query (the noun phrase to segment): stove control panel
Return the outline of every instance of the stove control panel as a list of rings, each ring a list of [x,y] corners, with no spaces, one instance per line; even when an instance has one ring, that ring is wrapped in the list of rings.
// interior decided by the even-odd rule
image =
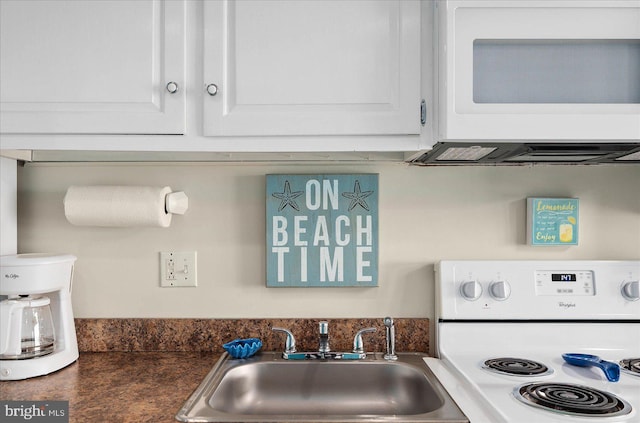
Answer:
[[[567,260],[499,260],[443,260],[436,265],[436,317],[441,320],[604,320],[608,319],[640,321],[640,260],[617,261]]]
[[[595,295],[595,283],[593,271],[574,271],[552,271],[537,271],[535,274],[535,295],[556,296],[591,296]]]

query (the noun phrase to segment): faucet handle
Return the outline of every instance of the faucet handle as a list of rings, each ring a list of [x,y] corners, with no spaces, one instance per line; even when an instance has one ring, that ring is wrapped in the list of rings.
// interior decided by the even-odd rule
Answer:
[[[283,328],[278,327],[274,327],[273,326],[272,331],[286,334],[285,349],[285,353],[288,354],[296,352],[296,346],[295,339],[292,333],[288,330]]]
[[[362,335],[366,333],[371,333],[376,332],[377,329],[374,327],[369,327],[371,328],[366,328],[359,330],[356,334],[354,338],[353,345],[353,352],[355,353],[362,354],[364,353],[364,349]]]

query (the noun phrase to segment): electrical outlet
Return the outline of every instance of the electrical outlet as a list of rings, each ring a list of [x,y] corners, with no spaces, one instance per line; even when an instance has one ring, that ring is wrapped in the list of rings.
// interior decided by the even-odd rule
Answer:
[[[160,287],[197,287],[197,252],[160,252]]]

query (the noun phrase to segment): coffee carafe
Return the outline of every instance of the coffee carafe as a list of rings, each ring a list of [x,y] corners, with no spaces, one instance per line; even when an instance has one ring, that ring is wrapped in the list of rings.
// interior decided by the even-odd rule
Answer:
[[[54,352],[55,336],[49,298],[44,296],[38,296],[34,297],[27,295],[0,301],[0,320],[5,326],[5,331],[0,337],[0,359],[4,360],[19,359],[26,359],[45,355]]]
[[[0,256],[0,293],[3,297],[0,303],[0,380],[18,380],[47,374],[60,369],[76,361],[78,357],[78,350],[71,301],[72,273],[76,257],[69,255],[41,254],[20,254]]]

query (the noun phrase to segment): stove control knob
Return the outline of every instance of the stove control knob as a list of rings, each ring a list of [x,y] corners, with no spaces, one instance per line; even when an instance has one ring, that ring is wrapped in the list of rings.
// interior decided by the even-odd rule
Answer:
[[[639,281],[631,281],[629,282],[623,282],[621,291],[624,298],[630,301],[636,301],[640,299],[640,290]]]
[[[509,283],[505,281],[497,281],[491,283],[489,287],[490,296],[499,301],[503,301],[509,298],[511,293],[511,289]]]
[[[460,287],[460,292],[463,298],[469,301],[474,301],[478,299],[482,294],[483,290],[481,284],[476,281],[468,281],[462,283]]]

